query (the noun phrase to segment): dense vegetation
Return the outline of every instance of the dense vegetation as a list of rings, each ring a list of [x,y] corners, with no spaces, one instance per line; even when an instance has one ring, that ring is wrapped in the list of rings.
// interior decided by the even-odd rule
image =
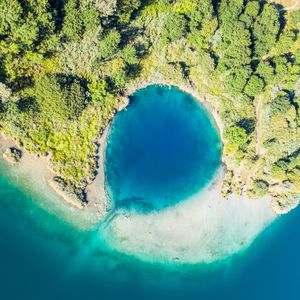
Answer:
[[[225,193],[246,191],[250,196],[260,197],[268,193],[274,196],[283,207],[298,195],[300,188],[300,34],[300,10],[286,11],[279,5],[262,1],[236,0],[159,0],[155,1],[137,0],[0,0],[0,92],[1,104],[0,125],[3,132],[15,138],[26,149],[42,154],[50,154],[53,167],[69,186],[80,192],[93,178],[96,165],[95,157],[97,137],[118,107],[124,94],[145,82],[155,82],[168,83],[191,89],[209,102],[213,111],[217,111],[222,121],[221,132],[225,146],[223,157],[229,169],[223,186]]]

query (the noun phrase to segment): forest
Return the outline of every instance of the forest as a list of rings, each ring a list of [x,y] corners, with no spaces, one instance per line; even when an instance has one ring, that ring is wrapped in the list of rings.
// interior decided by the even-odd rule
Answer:
[[[223,125],[220,131],[224,145],[223,158],[228,170],[223,185],[224,194],[245,192],[251,197],[256,198],[271,194],[281,206],[287,206],[299,196],[300,182],[300,10],[285,10],[280,4],[255,0],[36,0],[0,0],[0,131],[17,141],[23,148],[35,153],[49,156],[52,168],[70,188],[79,194],[94,179],[96,167],[97,139],[120,106],[121,101],[132,90],[146,82],[163,83],[187,87],[203,97],[214,111],[218,112]]]

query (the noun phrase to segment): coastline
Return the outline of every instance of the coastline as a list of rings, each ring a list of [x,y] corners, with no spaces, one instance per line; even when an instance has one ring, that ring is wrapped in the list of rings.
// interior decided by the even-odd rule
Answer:
[[[218,130],[219,136],[222,144],[224,147],[224,142],[222,137],[225,127],[218,110],[212,106],[213,101],[209,101],[208,98],[212,95],[207,95],[201,94],[193,85],[193,81],[176,83],[167,80],[161,79],[152,78],[139,83],[134,83],[128,86],[123,97],[121,97],[120,105],[118,111],[124,109],[129,103],[129,97],[134,93],[151,85],[159,85],[171,87],[176,87],[182,91],[187,93],[193,97],[196,101],[203,105],[206,110],[211,117],[215,126]],[[299,205],[300,199],[289,199],[283,206],[277,198],[270,195],[271,200],[269,204],[271,210],[278,216],[287,214]],[[223,155],[223,150],[221,159],[223,167],[227,168],[227,164],[228,162]],[[241,196],[247,198],[245,191],[241,191]]]
[[[1,158],[9,165],[11,169],[22,177],[28,177],[37,183],[41,183],[56,195],[59,200],[64,207],[64,211],[69,209],[69,212],[74,213],[74,210],[82,215],[87,215],[92,217],[93,222],[98,221],[104,216],[107,211],[107,202],[104,181],[104,172],[103,167],[106,136],[108,132],[108,126],[103,131],[97,142],[99,146],[97,157],[99,158],[98,164],[97,173],[92,183],[88,185],[84,191],[88,200],[87,204],[81,201],[75,194],[62,190],[59,185],[55,184],[54,178],[58,175],[51,168],[49,162],[49,157],[36,155],[25,150],[15,141],[11,138],[0,132],[0,152]],[[22,150],[22,156],[19,162],[14,164],[6,159],[4,154],[7,149],[12,147],[17,148]]]
[[[120,99],[120,104],[117,111],[121,111],[129,105],[129,96],[141,89],[143,89],[151,85],[158,85],[171,87],[175,87],[186,93],[190,95],[199,103],[204,106],[208,113],[211,117],[220,134],[220,139],[224,129],[224,125],[220,117],[219,113],[216,109],[212,107],[209,101],[207,101],[207,95],[203,95],[193,88],[192,83],[185,84],[183,83],[179,84],[166,80],[149,79],[151,80],[146,80],[140,83],[135,83],[128,86],[124,94]]]
[[[143,261],[174,264],[187,264],[202,263],[206,264],[226,259],[234,254],[245,250],[252,244],[256,237],[278,217],[270,207],[270,196],[257,200],[251,200],[243,196],[232,195],[227,199],[221,195],[221,186],[225,169],[221,167],[212,183],[199,193],[172,207],[166,209],[145,214],[141,214],[134,211],[119,210],[114,215],[105,225],[105,229],[102,233],[106,242],[113,248],[128,255],[134,255]]]
[[[58,195],[60,199],[76,209],[88,211],[96,215],[100,221],[108,211],[109,196],[105,186],[105,172],[104,168],[105,154],[105,149],[111,120],[102,131],[95,143],[98,148],[95,158],[97,162],[97,167],[94,180],[83,190],[87,202],[85,203],[74,194],[71,194],[61,189],[53,180],[54,177],[59,175],[54,172],[50,167],[49,162],[49,157],[38,156],[28,152],[18,145],[15,141],[1,133],[0,138],[0,154],[2,155],[5,150],[10,147],[16,147],[21,149],[23,153],[21,164],[28,165],[28,168],[39,168],[43,178],[48,182],[48,186]],[[222,133],[225,128],[218,111],[212,107],[207,99],[208,96],[202,95],[192,86],[192,83],[187,83],[175,84],[165,80],[150,79],[142,82],[129,85],[123,96],[120,96],[117,111],[112,115],[111,121],[117,112],[126,108],[129,103],[129,99],[130,95],[139,90],[151,85],[162,85],[170,87],[175,87],[189,94],[205,108],[211,117],[219,133],[222,144]],[[270,208],[278,215],[287,213],[292,209],[281,209],[273,200],[270,204]],[[226,168],[226,163],[222,153],[222,168]]]

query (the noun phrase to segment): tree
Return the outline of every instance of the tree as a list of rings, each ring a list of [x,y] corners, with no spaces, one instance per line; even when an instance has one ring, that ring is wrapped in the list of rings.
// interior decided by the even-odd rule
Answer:
[[[97,27],[101,26],[100,19],[98,11],[94,8],[93,7],[91,8],[87,8],[85,9],[81,8],[81,9],[83,16],[83,22],[85,30],[86,31],[94,30],[98,28]]]
[[[290,99],[288,95],[284,93],[285,94],[281,94],[274,99],[273,100],[271,103],[271,115],[284,114],[288,112],[292,105]]]
[[[229,88],[231,92],[235,95],[242,91],[246,83],[251,72],[249,72],[251,60],[251,35],[249,30],[242,21],[238,20],[244,8],[244,2],[241,0],[228,1],[230,0],[222,0],[218,11],[219,21],[219,31],[220,41],[216,43],[215,52],[218,58],[218,65],[225,71],[230,69],[229,76],[231,78],[226,78],[226,84]]]
[[[4,83],[0,82],[0,101],[4,103],[5,102],[11,97],[12,93],[11,89],[7,87]]]
[[[22,8],[18,1],[16,0],[1,0],[0,3],[0,35],[6,35],[8,34],[18,27],[18,26],[21,22],[22,14]]]
[[[12,36],[15,41],[20,43],[26,46],[30,46],[38,40],[39,34],[39,29],[38,24],[32,14],[28,14],[27,18],[25,20],[22,25],[17,28],[13,31]]]
[[[274,79],[275,75],[275,70],[273,66],[271,65],[269,61],[261,61],[258,65],[256,71],[257,74],[263,79],[266,84],[268,84]]]
[[[254,197],[256,197],[260,198],[266,195],[268,191],[269,187],[269,185],[266,181],[262,180],[254,180],[252,184],[252,188],[251,192],[252,192]]]
[[[119,12],[119,22],[122,24],[126,24],[130,21],[132,13],[137,10],[140,6],[141,5],[141,1],[139,0],[120,0],[118,1],[117,1]]]
[[[247,28],[250,28],[258,15],[260,10],[260,6],[258,1],[248,1],[245,7],[244,13],[240,16],[240,20],[244,22]]]
[[[126,63],[129,64],[136,64],[138,60],[137,58],[137,54],[136,49],[133,45],[128,45],[122,50],[121,55],[121,56]]]
[[[102,17],[107,17],[113,15],[115,12],[116,14],[117,4],[117,0],[111,0],[107,1],[99,0],[81,0],[81,5],[83,9],[90,8],[95,8]]]
[[[213,36],[217,28],[218,24],[216,16],[215,16],[212,4],[210,0],[203,0],[199,1],[191,1],[193,4],[185,2],[186,8],[180,7],[182,9],[176,11],[184,13],[187,15],[189,21],[188,24],[189,30],[188,39],[191,44],[199,51],[202,49],[206,49],[210,48],[209,41]]]
[[[31,94],[36,100],[38,104],[40,111],[44,118],[47,118],[52,121],[56,120],[63,121],[71,120],[79,118],[87,103],[87,98],[84,90],[80,83],[77,79],[71,81],[67,78],[61,78],[60,80],[54,75],[45,75],[36,79],[35,85],[31,92]]]
[[[228,76],[226,76],[225,83],[228,90],[234,95],[238,95],[243,91],[251,72],[250,66],[244,66],[237,68],[235,68],[230,72]]]
[[[257,18],[253,26],[254,46],[254,51],[255,57],[260,58],[267,54],[274,45],[276,41],[280,28],[279,16],[279,12],[273,4],[264,3],[263,9],[261,13]]]
[[[117,51],[121,38],[120,34],[116,29],[112,30],[100,41],[100,57],[105,60],[112,57]]]
[[[260,10],[260,6],[259,2],[255,1],[248,1],[245,7],[244,13],[249,16],[252,17],[252,22],[258,15]]]
[[[65,16],[63,22],[63,29],[62,27],[63,32],[67,37],[67,38],[71,40],[75,40],[79,39],[82,35],[84,30],[84,25],[81,12],[78,5],[78,1],[76,0],[68,0],[64,7],[65,11]]]
[[[237,125],[233,125],[226,129],[224,136],[227,140],[230,143],[238,145],[236,146],[241,146],[245,144],[246,143],[248,139],[246,130],[245,129],[240,127]]]
[[[300,26],[300,10],[295,10],[291,12],[290,19],[290,23],[292,27],[296,27]]]
[[[173,42],[185,36],[187,32],[187,22],[184,16],[180,14],[170,14],[172,15],[168,16],[167,20],[164,27],[163,26],[162,35],[162,39],[164,43]]]
[[[261,93],[264,87],[264,82],[260,77],[256,75],[252,75],[249,80],[246,86],[245,85],[245,90],[244,90],[247,95],[254,97]]]
[[[67,89],[66,106],[67,104],[69,117],[71,119],[77,118],[78,119],[81,115],[87,104],[88,103],[84,88],[81,85],[80,81],[76,78],[70,85]]]

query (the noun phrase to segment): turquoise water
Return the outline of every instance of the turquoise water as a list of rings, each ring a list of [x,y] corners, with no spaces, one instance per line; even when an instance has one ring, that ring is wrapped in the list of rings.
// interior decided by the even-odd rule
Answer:
[[[300,267],[299,249],[300,245],[300,209],[297,209],[287,216],[283,217],[266,230],[247,251],[222,263],[210,265],[179,266],[175,267],[144,263],[109,249],[99,240],[97,226],[90,230],[80,231],[64,222],[51,213],[39,207],[41,196],[34,196],[28,191],[24,191],[21,182],[15,185],[7,175],[7,167],[0,163],[0,190],[1,207],[0,212],[0,295],[1,299],[114,299],[195,299],[237,299],[270,299],[274,300],[289,299],[299,299]]]
[[[110,130],[106,151],[106,175],[109,188],[116,207],[134,208],[138,210],[147,211],[170,206],[196,193],[210,182],[219,166],[221,161],[221,143],[217,130],[208,113],[193,97],[174,87],[170,88],[154,85],[138,91],[130,97],[130,104],[127,108],[116,115]]]
[[[105,229],[106,220],[87,229],[78,229],[53,212],[45,203],[46,192],[32,190],[26,178],[15,174],[1,159],[0,162],[0,299],[8,300],[89,299],[93,300],[110,299],[205,299],[216,300],[220,299],[245,300],[255,299],[290,300],[299,299],[300,273],[300,260],[299,256],[300,242],[300,208],[281,218],[266,229],[246,251],[221,262],[207,265],[173,265],[142,262],[131,256],[125,255],[110,248],[101,239],[101,231]]]

